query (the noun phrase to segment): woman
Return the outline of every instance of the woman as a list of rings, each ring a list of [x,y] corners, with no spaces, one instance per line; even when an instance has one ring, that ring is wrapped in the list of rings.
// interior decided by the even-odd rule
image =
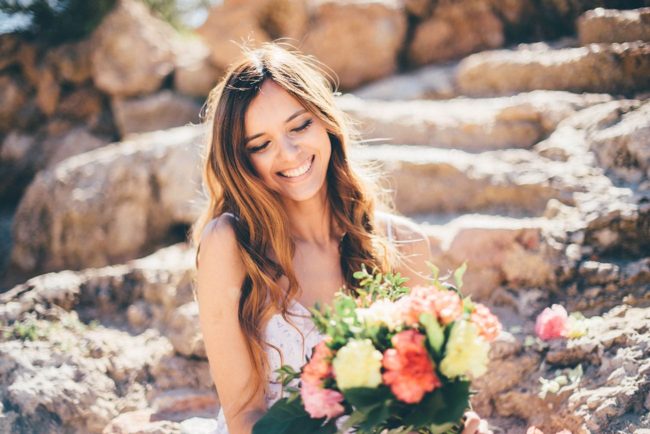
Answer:
[[[205,157],[204,180],[209,196],[208,208],[192,229],[197,247],[197,295],[201,326],[212,376],[220,397],[219,433],[249,434],[255,422],[280,395],[280,384],[274,381],[273,371],[283,364],[292,364],[297,370],[319,339],[305,306],[330,303],[339,288],[354,288],[353,274],[364,264],[370,268],[398,271],[410,279],[409,284],[425,283],[427,271],[425,264],[430,249],[426,238],[411,222],[386,214],[375,213],[376,199],[348,163],[347,148],[352,138],[345,117],[336,106],[328,82],[311,61],[273,44],[268,44],[259,49],[247,52],[243,60],[233,66],[209,97],[207,118],[212,128]],[[466,432],[475,432],[479,418],[471,417]]]

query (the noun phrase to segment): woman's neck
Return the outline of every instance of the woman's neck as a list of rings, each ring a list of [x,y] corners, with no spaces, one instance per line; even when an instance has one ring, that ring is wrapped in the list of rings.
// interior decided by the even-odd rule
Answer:
[[[308,243],[320,246],[327,246],[335,235],[332,228],[331,213],[329,207],[326,188],[323,188],[319,193],[309,200],[299,202],[289,201],[285,202],[285,208],[289,221],[291,235],[296,242]]]

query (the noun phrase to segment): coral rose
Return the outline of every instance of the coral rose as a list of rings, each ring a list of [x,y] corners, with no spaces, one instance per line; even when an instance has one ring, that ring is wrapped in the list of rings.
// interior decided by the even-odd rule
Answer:
[[[316,385],[320,385],[323,379],[331,376],[332,370],[331,362],[332,352],[326,345],[325,341],[321,341],[314,349],[311,359],[303,368],[301,376],[301,380],[303,383],[308,382]]]

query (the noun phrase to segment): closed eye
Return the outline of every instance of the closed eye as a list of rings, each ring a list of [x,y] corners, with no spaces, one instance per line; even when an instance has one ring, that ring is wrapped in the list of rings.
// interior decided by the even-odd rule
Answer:
[[[265,149],[270,143],[270,141],[267,141],[257,146],[252,146],[248,148],[248,149],[250,153],[254,153],[259,152]]]
[[[307,119],[303,124],[296,128],[292,129],[293,132],[299,132],[304,130],[308,128],[312,123],[313,122],[312,119]]]

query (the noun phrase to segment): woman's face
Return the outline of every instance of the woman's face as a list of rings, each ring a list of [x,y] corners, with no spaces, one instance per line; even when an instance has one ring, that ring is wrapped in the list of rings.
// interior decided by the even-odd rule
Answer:
[[[272,80],[265,80],[258,94],[251,102],[245,116],[246,151],[257,174],[268,187],[286,199],[297,201],[304,201],[312,198],[323,191],[327,169],[331,153],[331,143],[324,124],[320,119],[309,112],[292,96]]]

